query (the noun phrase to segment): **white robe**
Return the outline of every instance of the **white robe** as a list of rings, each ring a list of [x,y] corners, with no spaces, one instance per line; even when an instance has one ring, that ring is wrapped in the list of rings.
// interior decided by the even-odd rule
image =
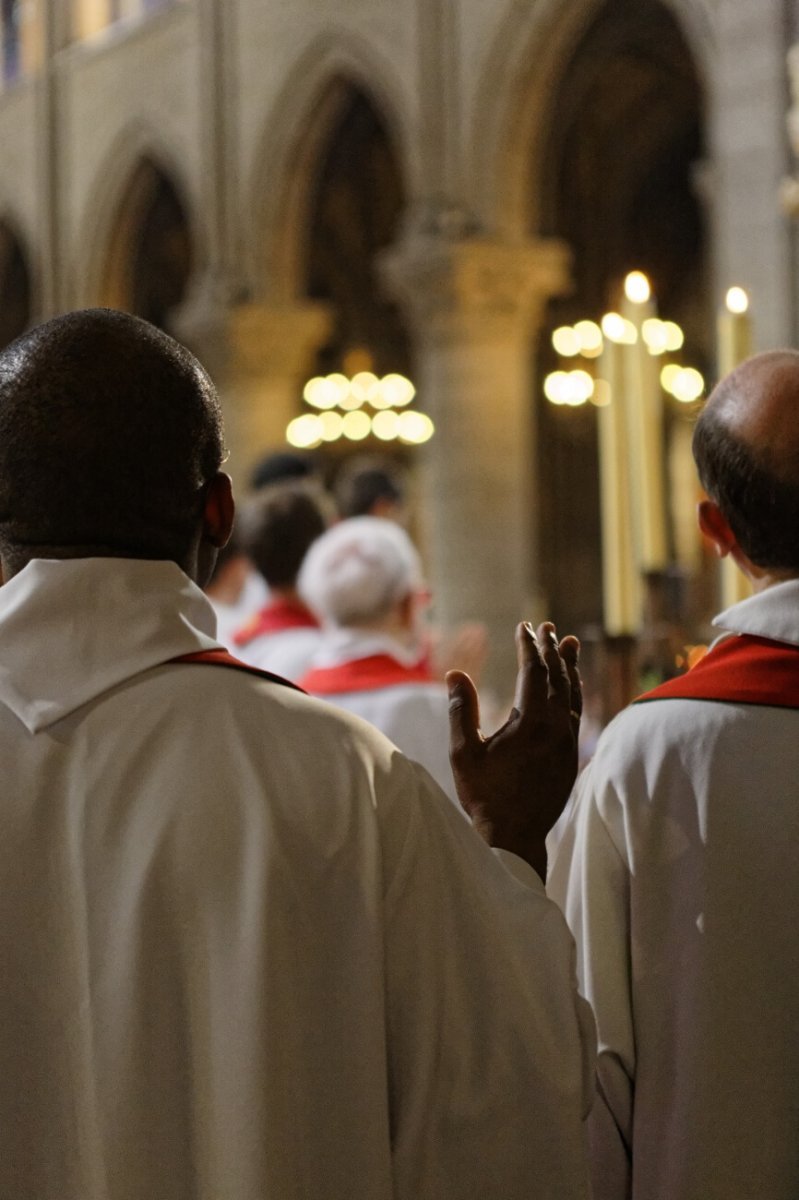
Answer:
[[[168,663],[169,658],[214,646],[212,610],[203,595],[173,564],[100,559],[33,563],[0,589],[0,749],[3,833],[0,848],[0,1196],[13,1200],[565,1200],[586,1196],[582,1138],[591,1032],[573,983],[573,945],[560,913],[521,860],[493,855],[429,780],[368,725],[293,691],[230,668]]]
[[[449,724],[447,691],[442,682],[431,681],[394,684],[379,688],[325,694],[323,699],[368,721],[383,733],[409,758],[425,767],[444,791],[458,804],[449,758]],[[348,629],[326,630],[310,667],[329,667],[374,655],[387,655],[406,665],[413,665],[420,655],[417,651],[410,653],[391,636]]]
[[[225,603],[210,596],[208,597],[217,619],[217,640],[230,652],[236,655],[235,636],[239,631],[268,601],[269,590],[263,577],[255,569],[249,569],[239,600],[234,604]]]
[[[599,1037],[598,1100],[591,1118],[596,1200],[796,1200],[799,1189],[799,710],[662,698],[625,710],[605,731],[592,762],[578,782],[559,848],[551,858],[549,893],[560,901],[578,943],[578,972],[584,993],[594,1005]],[[799,644],[799,581],[779,585],[740,603],[715,620],[722,628]]]

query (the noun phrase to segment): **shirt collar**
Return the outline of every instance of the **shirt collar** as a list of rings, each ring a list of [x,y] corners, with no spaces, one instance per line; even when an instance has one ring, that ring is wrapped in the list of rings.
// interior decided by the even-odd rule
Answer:
[[[713,625],[726,633],[743,634],[762,637],[791,644],[799,645],[799,579],[792,579],[778,584],[774,584],[726,609],[713,619]]]
[[[174,562],[111,558],[90,558],[71,560],[34,560],[0,588],[0,700],[33,732],[52,724],[126,679],[177,656],[215,647],[216,618],[208,599]]]

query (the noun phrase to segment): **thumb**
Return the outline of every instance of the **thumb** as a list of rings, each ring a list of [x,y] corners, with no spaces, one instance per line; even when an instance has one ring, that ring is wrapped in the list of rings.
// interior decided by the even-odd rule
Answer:
[[[479,703],[476,689],[472,680],[465,672],[454,670],[448,672],[445,679],[449,697],[450,755],[453,762],[479,745],[482,739],[479,730]]]

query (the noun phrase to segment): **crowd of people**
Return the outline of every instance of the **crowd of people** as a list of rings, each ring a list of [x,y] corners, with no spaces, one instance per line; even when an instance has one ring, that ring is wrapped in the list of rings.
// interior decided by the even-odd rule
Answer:
[[[696,423],[695,456],[705,493],[698,520],[709,542],[753,580],[754,596],[715,618],[722,637],[696,668],[641,698],[604,731],[590,765],[577,778],[581,693],[577,642],[547,623],[517,627],[518,673],[511,712],[492,734],[482,733],[477,684],[460,659],[445,673],[424,617],[428,595],[419,555],[407,531],[402,482],[383,464],[349,464],[333,496],[290,454],[262,463],[238,519],[227,474],[220,407],[210,378],[186,349],[144,321],[106,309],[56,317],[0,352],[0,750],[4,836],[0,855],[0,1197],[16,1200],[595,1200],[792,1200],[799,1192],[799,913],[796,731],[799,686],[799,354],[785,350],[751,358],[718,386]],[[478,664],[486,645],[472,627],[460,643]]]

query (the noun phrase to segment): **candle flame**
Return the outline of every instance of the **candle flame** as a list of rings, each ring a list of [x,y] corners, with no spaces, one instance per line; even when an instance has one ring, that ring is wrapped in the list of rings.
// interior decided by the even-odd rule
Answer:
[[[626,277],[624,283],[624,289],[627,299],[633,303],[644,303],[650,299],[651,293],[651,289],[649,281],[646,275],[639,271],[632,271]]]
[[[729,312],[740,315],[746,312],[749,306],[749,297],[744,289],[736,286],[731,288],[727,291],[725,300],[726,306]]]

